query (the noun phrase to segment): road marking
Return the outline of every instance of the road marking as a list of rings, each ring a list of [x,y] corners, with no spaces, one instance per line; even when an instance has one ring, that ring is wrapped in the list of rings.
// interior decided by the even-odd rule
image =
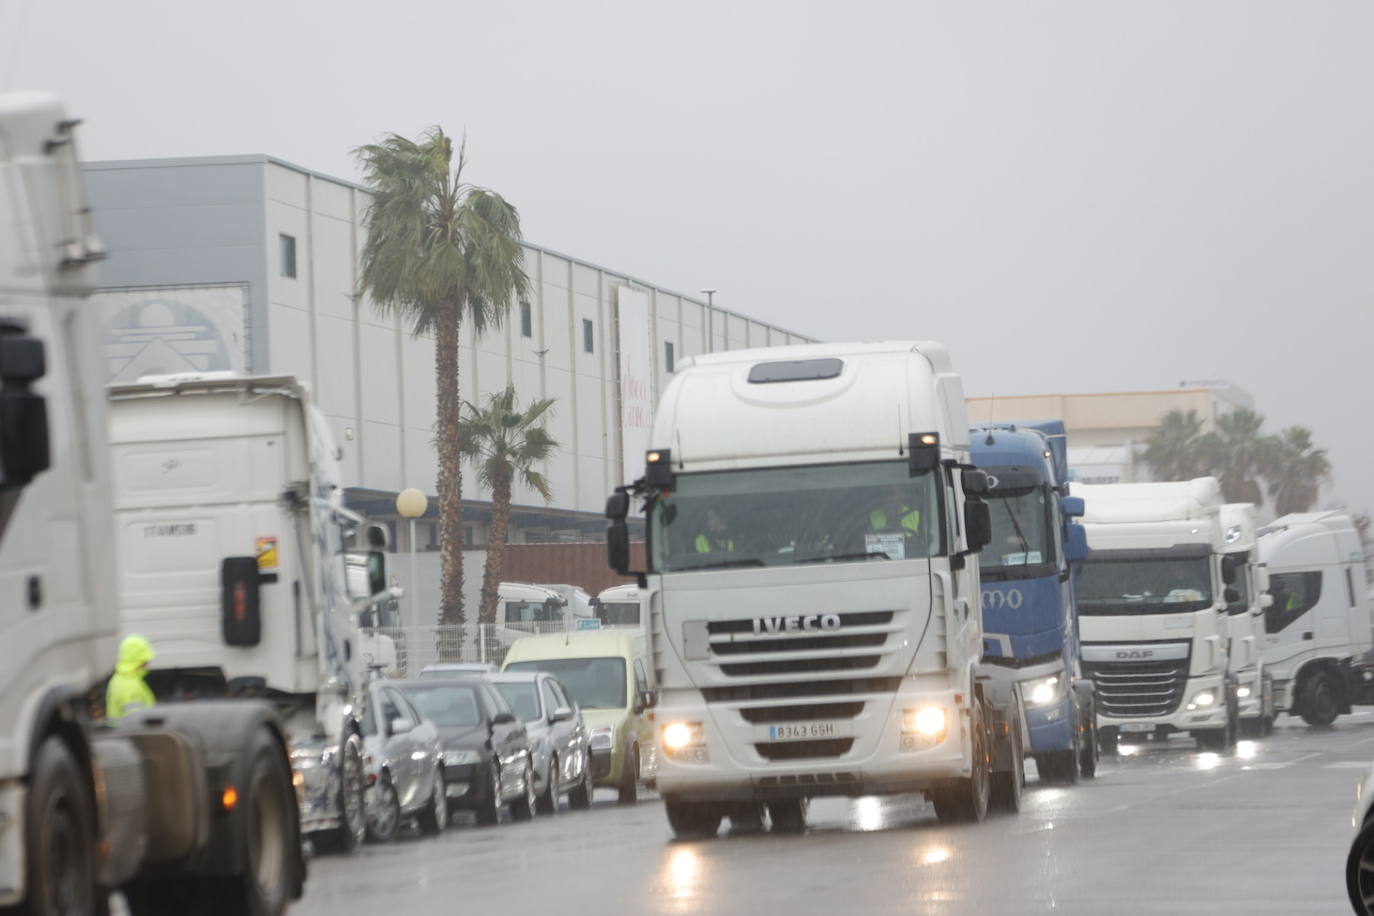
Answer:
[[[1324,768],[1331,769],[1365,769],[1370,768],[1371,764],[1369,760],[1345,760],[1343,761],[1337,761],[1326,764]]]

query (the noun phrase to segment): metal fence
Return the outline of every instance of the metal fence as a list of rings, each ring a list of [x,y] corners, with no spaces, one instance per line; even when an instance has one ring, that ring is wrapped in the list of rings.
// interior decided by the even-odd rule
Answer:
[[[364,629],[361,634],[362,649],[369,666],[391,677],[417,677],[426,666],[442,663],[486,663],[500,667],[510,647],[516,640],[530,635],[561,634],[572,628],[565,622],[552,623],[443,625]]]

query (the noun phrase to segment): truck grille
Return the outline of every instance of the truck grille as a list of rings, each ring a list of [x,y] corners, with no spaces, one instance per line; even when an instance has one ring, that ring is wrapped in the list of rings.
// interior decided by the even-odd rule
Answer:
[[[760,743],[755,746],[760,755],[770,761],[826,758],[842,756],[850,750],[854,741],[853,737],[774,743]]]
[[[712,621],[707,624],[710,655],[724,675],[734,677],[753,677],[786,674],[820,673],[877,668],[889,651],[887,647],[890,637],[900,628],[892,623],[896,615],[894,611],[839,612],[840,629],[828,632],[774,633],[755,635],[752,620],[728,620]],[[856,650],[869,650],[863,654],[851,654]]]
[[[1121,718],[1164,716],[1176,711],[1182,699],[1189,667],[1188,658],[1178,660],[1118,663],[1108,662],[1083,662],[1083,668],[1096,685],[1098,711],[1109,716]]]
[[[820,719],[853,719],[859,715],[866,704],[861,702],[815,703],[795,705],[747,707],[739,710],[742,717],[748,722],[754,724],[763,724]]]

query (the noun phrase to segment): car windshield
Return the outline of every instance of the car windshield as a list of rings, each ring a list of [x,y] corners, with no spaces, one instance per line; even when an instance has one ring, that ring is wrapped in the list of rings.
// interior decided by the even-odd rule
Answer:
[[[942,541],[935,475],[925,471],[912,476],[906,461],[788,467],[677,475],[672,492],[664,495],[651,507],[649,536],[653,571],[668,572],[813,563],[923,558],[938,554]]]
[[[1051,514],[1044,486],[1036,486],[1003,494],[993,489],[987,498],[992,525],[992,538],[980,555],[980,568],[985,579],[996,581],[1039,577],[1049,574],[1054,568],[1054,543],[1051,531]]]
[[[404,689],[423,715],[442,728],[459,728],[476,726],[482,721],[475,687],[463,685],[436,684],[432,685],[411,685]]]
[[[531,722],[541,718],[535,683],[498,683],[494,685],[497,691],[507,702],[522,721]]]
[[[624,709],[627,704],[626,665],[624,659],[616,657],[536,660],[511,663],[505,669],[509,671],[545,671],[555,675],[563,685],[567,694],[583,709]]]
[[[1076,585],[1080,613],[1094,615],[1171,613],[1200,610],[1211,606],[1212,592],[1209,558],[1112,559],[1096,553],[1081,568]]]

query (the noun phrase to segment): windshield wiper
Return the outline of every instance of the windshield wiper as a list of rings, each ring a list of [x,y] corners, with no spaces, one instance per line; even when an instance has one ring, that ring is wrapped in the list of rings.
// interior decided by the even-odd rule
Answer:
[[[677,566],[671,571],[680,571],[719,568],[764,566],[764,562],[757,558],[745,558],[741,559],[722,560],[703,563]]]
[[[1009,501],[1004,499],[1002,502],[1017,537],[1020,542],[1023,561],[1021,565],[1027,565],[1028,555],[1028,543],[1016,514]]]
[[[887,553],[880,551],[873,552],[857,552],[844,554],[826,555],[797,559],[792,562],[796,563],[812,563],[828,561],[840,561],[882,559],[891,559]]]

